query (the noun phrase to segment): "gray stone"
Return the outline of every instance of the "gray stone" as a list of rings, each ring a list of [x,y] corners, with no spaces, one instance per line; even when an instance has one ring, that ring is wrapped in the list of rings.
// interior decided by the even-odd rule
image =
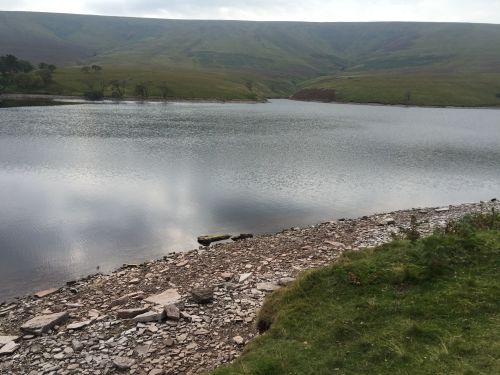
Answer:
[[[236,242],[237,241],[241,241],[247,239],[253,238],[255,236],[252,234],[247,233],[243,233],[236,236],[233,236],[231,239]]]
[[[110,306],[112,307],[125,304],[126,303],[130,300],[133,299],[142,299],[144,295],[143,292],[134,292],[121,297],[111,302]]]
[[[435,209],[435,212],[440,213],[446,212],[450,211],[450,208],[448,207],[441,207],[443,208],[439,208]]]
[[[12,354],[17,350],[19,349],[20,345],[14,342],[15,341],[10,341],[10,342],[4,345],[0,350],[0,355],[8,355]]]
[[[78,330],[83,328],[86,327],[92,323],[92,320],[88,320],[86,321],[79,322],[77,323],[69,324],[67,327],[68,330]]]
[[[295,281],[295,279],[290,277],[284,277],[279,280],[278,285],[283,286],[287,286]]]
[[[212,235],[198,236],[198,241],[201,245],[205,246],[209,246],[211,243],[230,239],[232,235],[226,234],[214,234]]]
[[[177,321],[180,320],[180,310],[174,305],[169,305],[165,307],[166,318],[168,319]]]
[[[214,298],[214,292],[213,288],[196,288],[191,291],[192,299],[197,303],[202,304],[206,304],[212,302]]]
[[[231,273],[226,272],[221,274],[222,278],[226,281],[230,281],[233,277],[234,275]]]
[[[245,274],[241,274],[239,278],[239,282],[241,283],[249,279],[252,275],[252,273],[243,273]]]
[[[261,291],[270,292],[279,289],[279,285],[270,282],[266,282],[264,283],[258,283],[257,285],[257,289]]]
[[[181,297],[177,290],[173,289],[168,289],[162,293],[150,296],[144,300],[147,302],[149,302],[157,305],[166,306],[174,304],[180,302]]]
[[[145,313],[149,311],[149,308],[145,307],[140,307],[142,308],[138,308],[119,310],[117,312],[117,317],[120,319],[131,319],[137,316]]]
[[[0,346],[2,346],[12,341],[16,341],[20,338],[17,336],[0,336]]]
[[[246,342],[245,341],[241,336],[235,336],[237,337],[233,337],[233,341],[238,345],[242,345]]]
[[[74,351],[78,351],[77,352],[82,350],[84,346],[83,345],[80,341],[76,340],[72,340],[72,342],[71,343],[74,350]]]
[[[69,315],[68,312],[60,312],[62,313],[57,313],[38,316],[32,319],[25,323],[21,326],[21,330],[30,333],[34,334],[38,334],[43,333],[48,331],[55,326],[63,323],[67,320]]]
[[[127,370],[131,368],[135,363],[135,360],[131,359],[132,358],[120,357],[115,357],[113,360],[113,362],[114,366],[120,370]]]
[[[133,319],[134,322],[139,323],[160,322],[164,320],[166,314],[164,308],[160,306],[157,306],[146,312],[142,314],[135,316]]]
[[[59,290],[55,288],[53,288],[45,290],[41,291],[40,291],[34,294],[35,297],[38,298],[43,298],[52,294],[56,293]]]

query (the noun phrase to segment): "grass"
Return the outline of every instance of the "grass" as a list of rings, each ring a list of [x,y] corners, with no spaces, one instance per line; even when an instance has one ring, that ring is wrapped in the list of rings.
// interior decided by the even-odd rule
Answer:
[[[249,73],[218,71],[202,71],[194,69],[172,68],[156,66],[104,65],[101,73],[83,73],[79,67],[66,67],[57,70],[53,77],[55,83],[40,90],[29,90],[25,92],[64,95],[73,95],[80,96],[92,86],[97,87],[100,80],[108,83],[113,80],[118,80],[123,82],[125,88],[124,93],[126,97],[134,96],[135,85],[144,83],[148,86],[150,97],[155,98],[161,97],[160,86],[165,85],[170,89],[170,98],[188,99],[252,100],[278,96],[287,97],[292,84],[283,79],[269,78]],[[111,96],[111,88],[109,84],[105,91],[105,96]],[[20,92],[21,90],[11,86],[6,92]],[[252,82],[251,90],[248,86],[248,82]]]
[[[336,101],[345,102],[393,104],[425,106],[500,106],[500,74],[492,73],[433,74],[415,73],[397,73],[389,74],[364,74],[322,78],[307,82],[301,86],[305,88],[321,88],[336,89]]]
[[[248,346],[244,354],[232,365],[216,370],[213,375],[255,374],[260,375],[298,374],[302,375],[363,374],[500,374],[500,281],[498,274],[500,263],[500,215],[494,214],[469,217],[428,238],[411,241],[398,240],[376,249],[347,253],[336,263],[326,268],[306,273],[290,287],[278,291],[267,298],[258,318],[259,329],[269,330]]]

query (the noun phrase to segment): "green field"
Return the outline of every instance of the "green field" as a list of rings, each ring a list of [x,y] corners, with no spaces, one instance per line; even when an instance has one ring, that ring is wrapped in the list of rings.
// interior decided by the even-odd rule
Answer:
[[[336,100],[342,102],[393,104],[424,106],[500,106],[500,74],[491,74],[469,73],[449,75],[414,73],[399,73],[397,74],[371,75],[348,75],[318,79],[303,84],[302,88],[321,88],[334,89],[336,93]]]
[[[477,106],[498,106],[500,67],[500,25],[482,24],[389,22],[354,23],[255,22],[233,21],[169,20],[21,12],[0,12],[0,55],[11,54],[34,63],[43,62],[56,64],[59,68],[54,78],[56,83],[37,92],[81,95],[89,86],[89,79],[78,70],[83,66],[95,64],[104,67],[101,78],[108,83],[111,79],[125,81],[125,95],[133,95],[135,84],[148,84],[150,96],[159,96],[158,85],[166,84],[172,91],[172,97],[187,99],[255,99],[290,96],[303,87],[334,87],[339,101],[368,102],[392,104]],[[7,92],[20,91],[14,87],[6,87]],[[412,96],[407,100],[408,91]]]
[[[243,355],[231,366],[214,371],[214,375],[269,375],[396,374],[500,374],[500,280],[497,273],[500,268],[500,216],[496,214],[468,218],[442,232],[425,239],[399,240],[376,249],[348,253],[332,266],[306,273],[291,286],[273,293],[267,300],[258,318],[258,326],[267,332],[249,345]]]

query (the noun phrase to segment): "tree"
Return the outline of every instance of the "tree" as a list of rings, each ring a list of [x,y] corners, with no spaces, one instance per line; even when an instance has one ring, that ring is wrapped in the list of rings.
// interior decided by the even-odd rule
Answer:
[[[14,79],[16,86],[22,89],[31,89],[43,87],[44,83],[44,82],[40,76],[36,74],[22,72],[22,73],[17,74]]]
[[[149,90],[147,84],[148,83],[140,83],[135,86],[134,93],[136,96],[143,100],[147,99],[149,96]]]
[[[116,99],[120,99],[123,98],[125,91],[125,81],[115,80],[113,80],[108,83],[111,87],[111,96]]]
[[[28,73],[34,70],[34,66],[28,61],[18,59],[15,55],[6,54],[8,55],[0,56],[0,72],[3,77],[12,76],[18,73]]]
[[[102,67],[97,65],[91,65],[91,70],[95,71],[93,72],[98,72],[102,70]]]
[[[159,90],[163,99],[167,99],[169,97],[173,96],[173,90],[164,82],[162,82],[158,87]]]

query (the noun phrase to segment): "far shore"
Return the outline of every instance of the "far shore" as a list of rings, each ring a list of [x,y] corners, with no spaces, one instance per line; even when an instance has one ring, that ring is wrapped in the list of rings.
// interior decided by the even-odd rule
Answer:
[[[260,100],[238,99],[204,98],[169,98],[165,99],[156,97],[152,97],[145,99],[129,96],[118,99],[110,97],[106,97],[102,100],[98,101],[93,101],[87,100],[82,96],[59,95],[43,94],[21,94],[5,93],[0,95],[0,100],[15,100],[20,102],[19,107],[31,105],[23,105],[23,101],[43,100],[48,101],[52,101],[53,105],[76,104],[89,104],[130,102],[155,103],[189,103],[240,104],[258,104],[267,103],[272,100],[291,100],[297,102],[344,105],[375,106],[387,107],[408,108],[451,109],[481,109],[500,110],[500,106],[463,106],[441,105],[420,105],[394,104],[375,102],[328,101],[314,100],[305,100],[295,99],[291,97],[275,98],[268,98]]]

